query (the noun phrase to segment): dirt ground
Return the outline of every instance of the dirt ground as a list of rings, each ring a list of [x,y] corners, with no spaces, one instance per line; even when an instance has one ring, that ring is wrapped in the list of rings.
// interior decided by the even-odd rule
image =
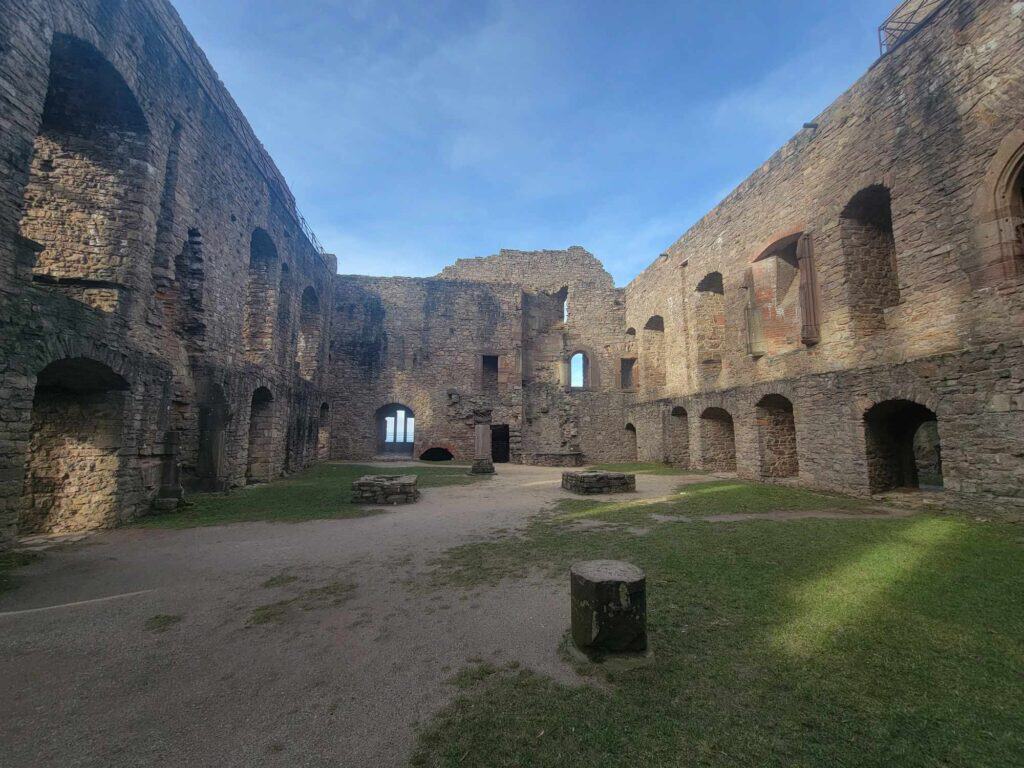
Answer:
[[[503,465],[495,478],[475,485],[425,489],[421,503],[371,517],[290,524],[254,523],[182,530],[129,529],[98,533],[82,541],[48,550],[42,559],[19,572],[24,584],[0,599],[0,731],[4,766],[316,766],[387,767],[404,765],[413,747],[416,723],[426,721],[457,693],[448,681],[465,666],[483,661],[499,665],[514,662],[569,683],[575,676],[556,651],[568,624],[568,584],[535,578],[472,591],[423,589],[429,560],[449,548],[481,537],[514,535],[532,514],[569,495],[559,487],[560,470]],[[638,476],[639,497],[661,497],[682,482],[698,482],[706,476]]]

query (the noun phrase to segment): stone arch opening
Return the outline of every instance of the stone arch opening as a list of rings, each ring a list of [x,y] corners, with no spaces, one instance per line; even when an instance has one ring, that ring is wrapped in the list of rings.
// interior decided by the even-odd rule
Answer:
[[[150,183],[149,128],[139,103],[120,73],[96,48],[81,39],[56,33],[51,47],[49,83],[39,131],[36,137],[25,195],[25,213],[20,227],[23,235],[43,246],[33,270],[32,278],[96,309],[114,312],[134,259],[142,253],[146,235],[152,230],[144,210]]]
[[[575,353],[570,357],[568,365],[569,371],[569,389],[585,389],[592,386],[590,361],[588,355],[581,351]]]
[[[330,439],[331,435],[330,414],[330,405],[326,402],[321,404],[319,411],[317,437],[317,457],[321,460],[329,459],[330,451]]]
[[[899,303],[900,297],[890,189],[882,185],[872,185],[856,193],[841,213],[840,222],[840,233],[845,262],[845,272],[849,307],[855,333],[865,335],[885,329],[884,310]]]
[[[667,437],[667,461],[674,466],[690,469],[689,432],[689,420],[687,410],[680,405],[672,408],[668,416],[666,433]]]
[[[631,423],[627,423],[625,427],[625,444],[626,452],[625,461],[631,463],[638,461],[638,440],[636,427]]]
[[[641,382],[645,388],[663,387],[666,381],[665,360],[665,325],[663,317],[659,315],[654,315],[648,319],[644,327],[640,338]]]
[[[448,449],[441,447],[433,447],[420,454],[420,460],[428,462],[449,462],[454,460],[454,456]]]
[[[397,403],[393,403],[381,407],[376,414],[376,421],[378,440],[378,453],[383,454],[413,457],[415,438],[415,417],[413,411],[406,406]]]
[[[252,362],[259,362],[273,349],[274,331],[275,279],[277,275],[279,259],[277,248],[273,240],[265,230],[258,228],[252,232],[250,240],[250,254],[247,280],[244,331],[244,338],[246,355]]]
[[[725,472],[731,472],[736,470],[735,434],[733,419],[729,412],[721,408],[713,407],[705,410],[701,416],[701,435],[703,468],[710,471]]]
[[[228,403],[222,388],[218,385],[213,385],[207,397],[198,407],[199,432],[198,437],[195,487],[202,491],[220,491],[226,489],[225,452],[225,436],[230,416]]]
[[[694,321],[694,339],[699,363],[703,366],[718,366],[721,362],[725,321],[725,294],[722,274],[718,271],[707,274],[696,286],[696,300],[693,307]]]
[[[273,409],[274,397],[269,388],[261,387],[256,389],[251,399],[248,442],[248,455],[246,479],[251,484],[270,481],[273,475],[273,451],[276,438]]]
[[[915,489],[940,490],[943,486],[942,458],[937,415],[925,406],[910,400],[889,400],[876,405],[867,411],[864,417],[869,486],[872,493],[882,493],[899,489]]]
[[[760,459],[760,473],[762,478],[785,478],[794,477],[799,474],[796,432],[793,403],[784,396],[773,394],[764,397],[757,403],[756,410]]]
[[[303,291],[301,299],[301,305],[298,342],[296,356],[300,375],[307,380],[312,379],[317,370],[323,321],[320,299],[315,289],[310,286]]]
[[[88,358],[72,358],[50,363],[38,375],[32,406],[32,420],[23,494],[23,513],[19,521],[19,533],[65,533],[112,526],[121,517],[119,488],[122,465],[123,422],[129,384],[106,365]]]

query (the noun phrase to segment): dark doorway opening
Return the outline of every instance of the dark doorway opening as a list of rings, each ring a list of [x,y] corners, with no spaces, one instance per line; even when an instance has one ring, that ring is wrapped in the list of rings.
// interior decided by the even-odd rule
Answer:
[[[916,402],[904,400],[889,400],[874,406],[865,414],[865,432],[870,488],[872,493],[882,493],[900,489],[912,489],[941,490],[943,486],[942,460],[937,417],[930,409]]]
[[[445,462],[452,461],[454,458],[453,454],[447,449],[440,447],[433,447],[423,452],[420,457],[420,461],[435,462]]]
[[[508,463],[510,460],[510,431],[508,425],[491,425],[492,451],[492,461],[495,463]]]

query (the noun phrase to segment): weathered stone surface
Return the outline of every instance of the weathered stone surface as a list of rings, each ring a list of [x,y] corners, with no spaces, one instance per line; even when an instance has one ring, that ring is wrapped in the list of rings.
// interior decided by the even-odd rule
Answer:
[[[353,502],[359,504],[370,504],[393,505],[413,503],[419,500],[418,480],[415,475],[392,476],[388,475],[370,475],[364,476],[353,482],[352,487]]]
[[[580,472],[565,472],[562,476],[562,486],[565,490],[584,495],[612,494],[632,492],[636,491],[636,478],[635,474],[593,471],[584,471]]]
[[[641,653],[647,651],[646,602],[646,577],[641,569],[628,563],[604,560],[581,562],[573,565],[570,572],[571,588],[571,614],[572,638],[578,648],[589,653]]]
[[[414,456],[436,447],[463,461],[476,460],[476,413],[488,411],[511,461],[567,466],[616,461],[658,461],[860,495],[911,485],[928,487],[945,504],[997,512],[1024,510],[1024,70],[1024,12],[1020,3],[974,0],[946,4],[624,288],[617,288],[598,260],[581,247],[463,259],[426,279],[338,276],[336,261],[309,237],[286,184],[182,23],[163,0],[124,3],[32,0],[2,5],[0,79],[5,84],[0,201],[0,547],[17,532],[58,532],[119,525],[186,489],[220,490],[270,480],[324,458],[369,459],[387,436],[375,415],[388,405],[403,403],[415,417]],[[568,363],[576,353],[586,357],[584,385],[573,388]]]

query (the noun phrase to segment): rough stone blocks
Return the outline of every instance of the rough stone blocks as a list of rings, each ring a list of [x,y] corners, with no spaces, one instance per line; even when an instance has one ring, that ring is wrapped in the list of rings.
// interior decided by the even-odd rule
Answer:
[[[593,495],[636,492],[636,474],[617,473],[613,472],[584,471],[582,472],[564,472],[562,476],[562,488],[571,492],[584,495]]]
[[[378,504],[395,505],[413,503],[419,499],[420,495],[417,486],[418,478],[414,475],[391,476],[381,475],[369,475],[360,478],[352,484],[353,502],[357,504]]]

